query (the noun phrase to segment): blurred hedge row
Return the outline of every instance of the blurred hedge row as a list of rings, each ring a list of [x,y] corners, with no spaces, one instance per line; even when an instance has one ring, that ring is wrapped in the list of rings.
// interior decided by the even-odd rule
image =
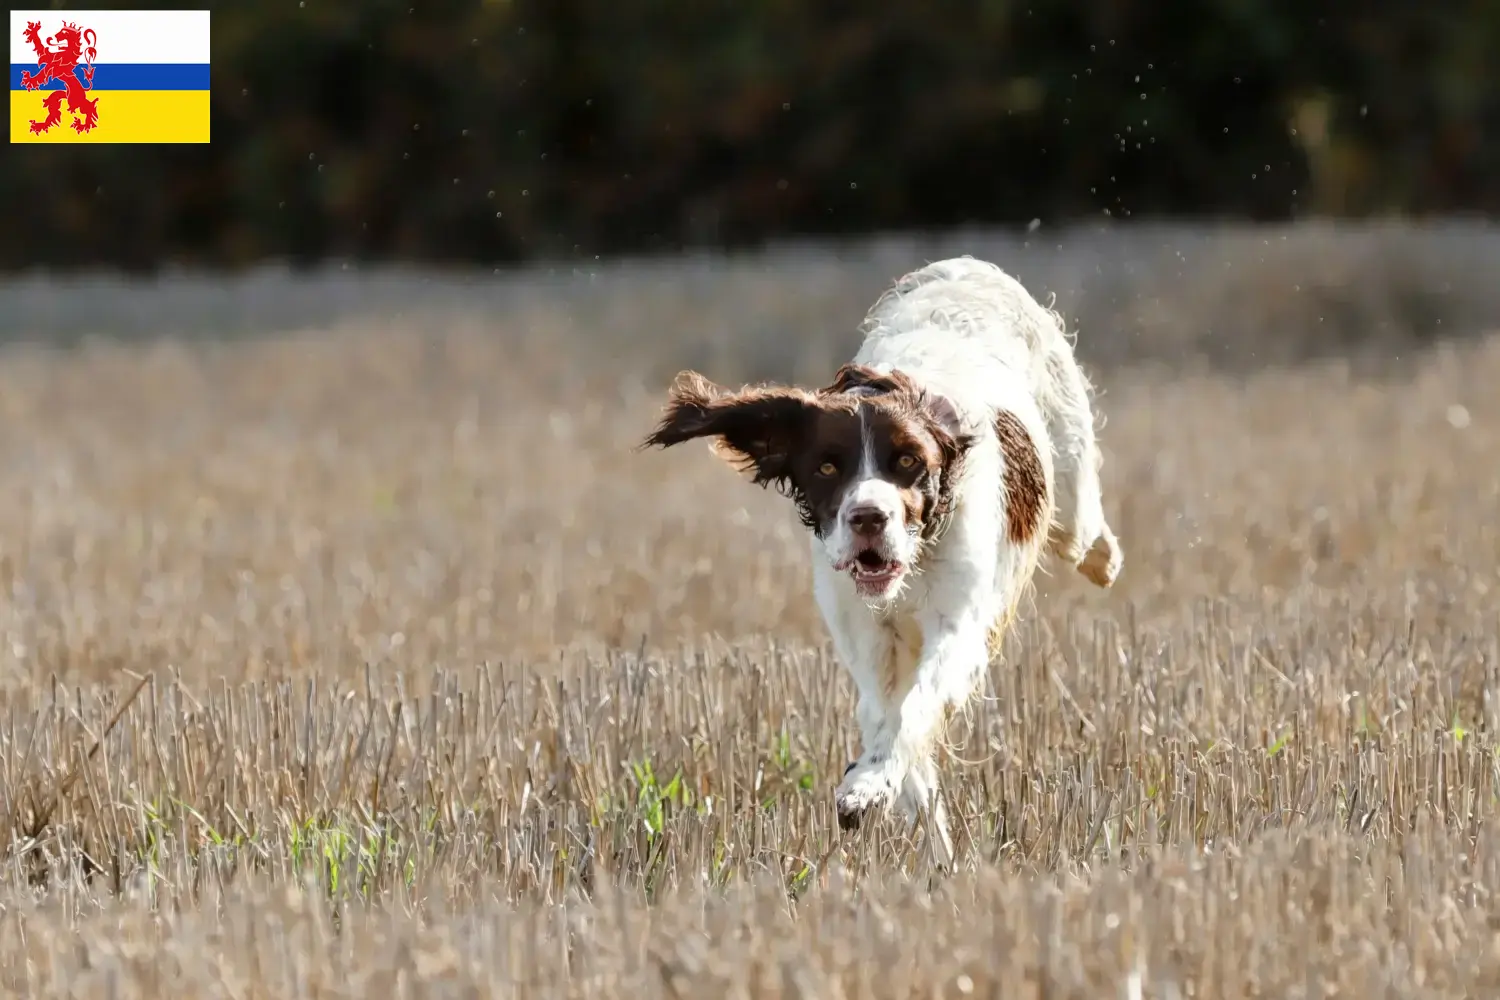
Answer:
[[[300,0],[227,0],[213,5],[213,143],[200,147],[13,147],[0,164],[9,217],[0,237],[0,267],[97,262],[143,268],[163,262],[240,263],[272,255],[306,263],[324,257],[499,261],[753,242],[769,236],[980,222],[1209,215],[1264,219],[1327,214],[1500,210],[1500,9],[1496,0],[933,0]]]

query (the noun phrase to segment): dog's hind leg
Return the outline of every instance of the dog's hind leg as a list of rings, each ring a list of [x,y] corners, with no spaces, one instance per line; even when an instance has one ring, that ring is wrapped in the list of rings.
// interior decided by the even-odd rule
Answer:
[[[1056,483],[1055,518],[1048,541],[1051,553],[1075,567],[1089,580],[1101,587],[1111,586],[1121,570],[1123,560],[1120,547],[1104,516],[1100,475],[1102,457],[1097,442],[1087,380],[1071,354],[1070,348],[1064,341],[1051,349],[1046,362],[1049,399],[1044,409],[1052,445]]]

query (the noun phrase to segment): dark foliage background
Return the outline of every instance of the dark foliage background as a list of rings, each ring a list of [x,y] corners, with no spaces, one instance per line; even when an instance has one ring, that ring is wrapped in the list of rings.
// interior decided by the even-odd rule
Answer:
[[[13,147],[0,164],[10,223],[0,231],[0,267],[103,263],[134,269],[167,263],[237,265],[268,258],[500,262],[757,243],[773,237],[989,223],[1207,216],[1260,220],[1403,213],[1494,212],[1500,205],[1500,9],[1496,0],[975,0],[883,0],[879,4],[796,0],[228,0],[213,5],[213,137],[206,147]]]

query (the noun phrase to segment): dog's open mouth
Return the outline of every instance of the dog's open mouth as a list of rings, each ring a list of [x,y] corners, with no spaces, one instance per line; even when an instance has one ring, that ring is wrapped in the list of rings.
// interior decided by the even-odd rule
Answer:
[[[857,554],[850,567],[850,572],[858,588],[862,590],[882,590],[900,575],[902,568],[900,563],[887,559],[874,550],[867,549]]]

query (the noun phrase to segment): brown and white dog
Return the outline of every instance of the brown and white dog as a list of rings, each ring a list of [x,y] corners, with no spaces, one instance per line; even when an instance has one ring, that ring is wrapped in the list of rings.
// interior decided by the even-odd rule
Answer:
[[[1057,315],[1040,305],[1016,280],[991,264],[965,257],[936,262],[901,278],[866,314],[863,347],[824,389],[766,386],[730,391],[691,371],[678,375],[662,420],[644,444],[665,447],[702,436],[712,439],[717,452],[763,486],[773,485],[792,499],[811,535],[815,595],[839,656],[856,688],[863,752],[847,769],[835,795],[841,827],[854,828],[866,812],[899,803],[911,820],[926,810],[934,860],[946,868],[953,858],[934,754],[948,716],[975,694],[1046,548],[1101,587],[1111,586],[1122,567],[1121,551],[1103,513],[1091,392]]]

